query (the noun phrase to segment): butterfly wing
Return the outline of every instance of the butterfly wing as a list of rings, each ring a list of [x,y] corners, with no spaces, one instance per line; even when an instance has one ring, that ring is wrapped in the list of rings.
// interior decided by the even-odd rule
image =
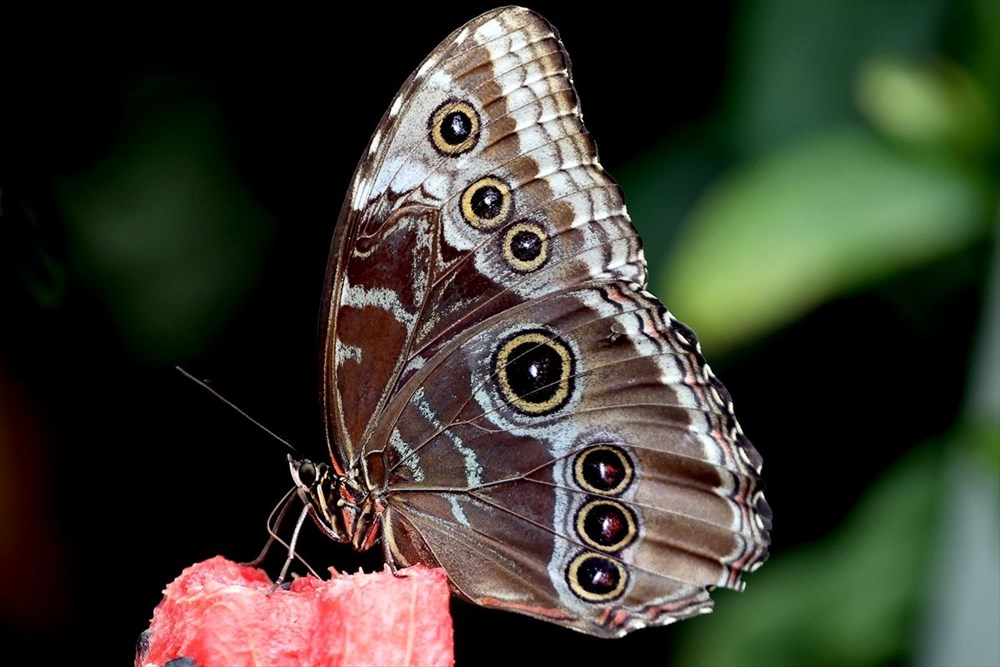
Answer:
[[[740,574],[765,560],[771,513],[761,493],[760,458],[739,429],[727,393],[705,364],[694,336],[645,291],[645,261],[618,188],[597,161],[596,147],[584,129],[565,51],[553,27],[528,9],[504,8],[477,18],[448,37],[412,75],[390,107],[357,171],[336,230],[327,285],[323,388],[331,453],[345,470],[358,469],[384,502],[384,536],[396,564],[442,564],[458,594],[481,604],[516,610],[594,634],[613,636],[708,610],[710,586],[741,587]]]
[[[645,283],[645,263],[618,189],[597,162],[596,150],[582,123],[564,49],[551,26],[528,10],[509,8],[481,16],[449,36],[408,79],[383,118],[355,174],[336,227],[327,278],[322,357],[323,399],[333,454],[356,460],[359,446],[407,372],[471,324],[560,285],[572,285],[611,265],[623,279]],[[452,126],[463,110],[474,124],[465,141],[448,144],[441,131],[453,106]],[[517,189],[503,220],[486,216],[499,189]],[[598,224],[574,225],[587,209]]]
[[[770,513],[759,489],[759,460],[728,409],[729,397],[704,365],[691,333],[671,319],[655,299],[626,283],[605,280],[549,295],[496,319],[434,360],[395,422],[386,457],[392,480],[385,520],[393,553],[400,563],[437,562],[446,568],[460,593],[481,604],[510,608],[595,634],[615,636],[639,627],[665,623],[709,609],[708,587],[742,588],[740,574],[765,559]],[[455,386],[472,387],[465,398],[455,398]]]

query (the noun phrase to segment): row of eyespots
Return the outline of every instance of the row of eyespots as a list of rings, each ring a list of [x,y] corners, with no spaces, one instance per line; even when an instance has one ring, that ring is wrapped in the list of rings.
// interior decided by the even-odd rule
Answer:
[[[634,475],[634,467],[626,452],[616,447],[596,445],[579,454],[574,465],[574,478],[581,489],[601,497],[588,499],[577,511],[574,527],[577,537],[595,551],[581,551],[570,562],[565,575],[571,589],[581,599],[592,602],[606,602],[620,597],[627,588],[628,575],[622,563],[604,554],[615,554],[634,542],[638,534],[637,520],[632,510],[612,498],[628,488]],[[525,330],[512,335],[499,345],[493,359],[493,373],[505,402],[517,411],[530,416],[550,415],[566,405],[572,395],[575,360],[568,345],[550,332],[543,330]],[[463,191],[459,202],[461,216],[474,230],[491,231],[507,223],[513,210],[512,188],[498,176],[490,175],[476,180]],[[457,157],[471,150],[478,144],[481,125],[479,115],[471,104],[463,101],[449,100],[437,108],[429,120],[431,143],[440,154]],[[543,267],[549,258],[548,235],[543,227],[533,220],[521,220],[509,226],[502,239],[503,258],[517,272],[528,273]]]
[[[574,594],[586,601],[597,603],[612,601],[624,594],[628,584],[628,574],[620,560],[612,557],[633,543],[638,537],[638,520],[634,511],[615,498],[630,486],[635,476],[635,467],[629,455],[622,448],[602,444],[589,447],[576,456],[572,468],[574,481],[579,488],[592,495],[576,511],[573,526],[576,536],[590,549],[581,551],[572,558],[566,571],[566,580]],[[493,357],[493,374],[500,394],[507,405],[527,416],[542,416],[551,414],[565,406],[572,396],[575,361],[572,349],[558,336],[544,329],[529,329],[515,333],[501,342]]]
[[[513,197],[509,184],[494,176],[487,176],[472,183],[462,194],[460,204],[462,217],[473,228],[481,230],[492,230],[507,222],[513,207]],[[532,219],[524,219],[511,224],[502,238],[502,250],[504,259],[511,268],[521,273],[529,273],[543,267],[549,258],[549,236],[542,225]]]
[[[470,152],[478,144],[481,128],[480,116],[472,104],[461,100],[448,100],[434,111],[429,120],[429,137],[434,148],[443,155],[454,157]],[[460,198],[460,211],[463,219],[475,229],[489,231],[507,223],[513,208],[513,196],[510,186],[500,178],[492,175],[478,179],[466,188]],[[507,231],[502,240],[503,257],[507,264],[520,273],[529,273],[542,267],[549,260],[548,235],[542,225],[532,219],[515,222]]]
[[[632,544],[638,537],[638,519],[634,511],[614,497],[624,492],[634,480],[635,468],[629,455],[622,448],[606,445],[594,445],[581,452],[573,463],[573,479],[581,489],[596,496],[586,500],[576,513],[574,526],[577,537],[592,550],[582,550],[572,558],[566,571],[566,579],[571,591],[585,601],[599,603],[609,602],[622,596],[627,588],[629,577],[624,565],[620,560],[611,557]]]

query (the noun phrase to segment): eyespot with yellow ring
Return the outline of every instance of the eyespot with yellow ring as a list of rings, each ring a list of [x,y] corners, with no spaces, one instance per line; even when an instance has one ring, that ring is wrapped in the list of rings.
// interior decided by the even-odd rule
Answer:
[[[548,247],[548,237],[544,229],[538,224],[529,221],[516,223],[509,228],[503,237],[503,252],[505,261],[515,270],[522,273],[528,273],[536,270],[544,265],[549,258]]]
[[[510,189],[505,182],[495,176],[489,176],[480,179],[471,184],[462,194],[460,204],[462,217],[474,228],[486,230],[492,229],[506,222],[512,208],[512,198]]]
[[[429,119],[429,126],[431,142],[440,153],[449,156],[456,156],[465,153],[474,148],[478,141],[480,134],[480,120],[479,115],[473,106],[464,101],[448,100],[437,108]]]
[[[575,521],[575,529],[578,537],[586,544],[596,549],[607,552],[615,552],[620,551],[634,542],[638,534],[637,521],[633,511],[621,503],[614,501],[599,499],[593,499],[584,504],[577,513]]]
[[[629,577],[624,565],[620,562],[604,555],[592,552],[581,552],[573,558],[566,570],[566,580],[572,592],[578,597],[588,602],[604,603],[621,597],[627,588]]]
[[[575,459],[573,469],[574,479],[579,487],[588,492],[604,496],[615,496],[623,492],[630,484],[634,476],[634,465],[628,454],[620,448],[607,445],[595,445],[583,450]]]
[[[503,398],[511,406],[522,413],[535,416],[549,414],[563,407],[570,399],[573,387],[574,363],[572,352],[568,345],[550,332],[540,329],[518,332],[501,344],[494,356],[493,370]]]

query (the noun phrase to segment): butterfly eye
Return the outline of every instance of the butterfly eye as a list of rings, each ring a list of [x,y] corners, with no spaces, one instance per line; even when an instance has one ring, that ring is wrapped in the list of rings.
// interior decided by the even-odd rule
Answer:
[[[476,181],[465,190],[461,198],[461,209],[462,217],[473,227],[479,229],[492,229],[506,221],[511,209],[511,197],[510,188],[501,180],[493,176],[489,176]]]
[[[299,483],[303,486],[310,487],[316,482],[317,476],[317,469],[315,465],[308,461],[304,461],[297,469]]]
[[[460,155],[469,151],[476,145],[480,132],[480,124],[479,115],[471,105],[462,101],[448,101],[438,107],[432,115],[430,121],[430,130],[432,143],[438,151],[445,155],[454,156]]]
[[[592,602],[606,602],[620,597],[624,591],[628,582],[628,575],[621,563],[610,558],[589,552],[583,552],[575,557],[570,563],[566,573],[568,583],[574,594],[583,599]]]
[[[618,495],[628,487],[633,477],[633,464],[625,452],[615,447],[603,446],[594,446],[583,451],[577,458],[574,464],[574,477],[577,484],[584,490],[601,495]]]
[[[576,515],[576,530],[579,537],[587,544],[600,550],[611,552],[619,551],[633,542],[638,535],[636,518],[632,511],[620,503],[606,500],[592,500],[584,505]]]
[[[544,230],[538,225],[533,223],[519,222],[511,227],[506,233],[503,242],[504,257],[508,264],[517,271],[526,273],[536,270],[545,264],[548,259],[548,238]]]
[[[514,408],[528,415],[541,415],[548,414],[564,406],[569,400],[572,391],[573,357],[569,348],[564,342],[543,329],[518,333],[501,345],[494,359],[494,368],[504,399]]]

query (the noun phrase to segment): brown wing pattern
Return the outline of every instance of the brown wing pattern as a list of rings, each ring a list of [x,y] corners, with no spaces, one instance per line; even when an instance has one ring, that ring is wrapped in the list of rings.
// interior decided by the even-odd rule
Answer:
[[[743,587],[739,577],[766,559],[771,519],[760,479],[761,460],[735,419],[729,395],[704,362],[695,336],[645,290],[645,260],[618,187],[604,171],[582,121],[565,51],[555,30],[536,14],[522,8],[506,8],[481,16],[449,36],[409,78],[387,112],[356,172],[335,232],[324,311],[323,396],[331,454],[344,471],[362,472],[384,504],[384,535],[396,564],[427,563],[445,566],[456,592],[478,603],[526,613],[596,635],[613,636],[710,610],[712,586]]]

